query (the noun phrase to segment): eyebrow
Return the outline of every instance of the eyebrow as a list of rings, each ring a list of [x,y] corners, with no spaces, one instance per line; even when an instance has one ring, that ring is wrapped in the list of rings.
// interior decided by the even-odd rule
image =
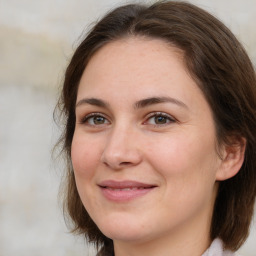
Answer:
[[[188,109],[188,106],[186,104],[179,100],[171,97],[152,97],[144,99],[135,102],[134,107],[136,109],[144,108],[151,105],[163,103],[171,103],[187,109]],[[77,102],[76,107],[78,107],[82,105],[87,104],[104,108],[109,108],[110,106],[110,104],[100,99],[94,98],[84,98]]]
[[[100,107],[104,108],[108,108],[109,106],[110,105],[106,102],[100,99],[94,98],[85,98],[83,99],[82,99],[76,103],[76,107],[78,107],[82,105],[87,104]]]
[[[143,108],[151,105],[163,103],[170,103],[175,104],[181,107],[188,109],[188,106],[186,104],[179,100],[171,97],[152,97],[144,99],[143,99],[136,102],[134,106],[135,106],[136,110],[138,108]]]

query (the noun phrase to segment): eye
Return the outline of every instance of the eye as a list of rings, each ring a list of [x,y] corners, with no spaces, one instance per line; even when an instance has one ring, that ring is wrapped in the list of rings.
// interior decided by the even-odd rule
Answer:
[[[110,123],[107,118],[102,115],[103,114],[96,113],[92,113],[84,117],[81,121],[82,124],[87,124],[91,126],[98,126],[108,124]]]
[[[161,126],[162,125],[166,125],[166,124],[175,122],[175,119],[169,115],[165,113],[152,113],[147,119],[146,123],[150,124],[151,125]]]

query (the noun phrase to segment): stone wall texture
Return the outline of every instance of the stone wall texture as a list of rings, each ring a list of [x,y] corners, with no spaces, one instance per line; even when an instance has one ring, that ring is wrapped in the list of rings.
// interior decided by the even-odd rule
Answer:
[[[42,1],[28,0],[0,0],[0,149],[0,256],[86,256],[95,255],[93,248],[88,246],[82,238],[71,235],[65,225],[60,204],[58,200],[58,190],[62,175],[62,163],[57,159],[53,160],[51,153],[53,146],[59,135],[59,131],[53,120],[53,112],[58,95],[58,89],[61,84],[65,67],[82,33],[87,30],[91,23],[101,16],[105,11],[127,1],[105,0],[101,1],[89,0],[46,0]],[[231,1],[215,0],[190,0],[214,14],[227,24],[241,41],[248,52],[254,64],[256,64],[256,0],[235,0]],[[251,233],[247,242],[240,251],[241,255],[248,256],[256,256],[256,218],[252,225]]]

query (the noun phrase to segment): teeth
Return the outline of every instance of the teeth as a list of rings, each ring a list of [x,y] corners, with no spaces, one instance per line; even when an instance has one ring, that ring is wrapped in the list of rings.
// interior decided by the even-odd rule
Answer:
[[[134,191],[132,190],[145,189],[143,187],[139,187],[127,188],[116,188],[106,187],[109,189],[115,191],[132,191],[130,190]]]

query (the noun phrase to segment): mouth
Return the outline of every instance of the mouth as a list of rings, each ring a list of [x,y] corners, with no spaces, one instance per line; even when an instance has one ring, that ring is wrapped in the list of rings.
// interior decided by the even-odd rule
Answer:
[[[157,187],[156,185],[152,184],[148,184],[135,181],[119,181],[107,180],[102,182],[97,186],[99,186],[105,198],[111,201],[120,202],[130,201],[131,200],[145,195]]]
[[[147,187],[134,187],[122,188],[118,188],[106,187],[102,187],[103,189],[107,189],[115,191],[127,191],[134,190],[132,191],[137,190],[141,190],[149,188]]]

